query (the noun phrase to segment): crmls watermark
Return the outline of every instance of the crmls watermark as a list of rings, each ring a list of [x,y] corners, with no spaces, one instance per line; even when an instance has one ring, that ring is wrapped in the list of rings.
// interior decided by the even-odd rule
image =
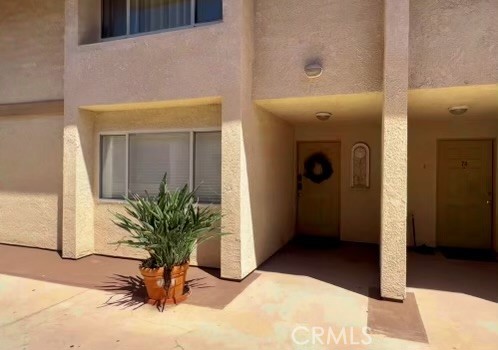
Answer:
[[[361,345],[370,345],[372,342],[372,337],[370,336],[368,327],[343,327],[337,328],[316,326],[310,327],[301,325],[295,327],[291,333],[291,337],[294,344],[301,345]]]

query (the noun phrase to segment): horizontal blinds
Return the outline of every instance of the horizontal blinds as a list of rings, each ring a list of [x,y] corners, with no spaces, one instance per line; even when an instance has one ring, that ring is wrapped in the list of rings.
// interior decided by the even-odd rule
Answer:
[[[146,134],[130,134],[129,139],[129,185],[130,193],[144,196],[146,191],[151,195],[158,195],[159,186],[164,174],[167,173],[168,186],[170,190],[174,190],[183,186],[189,182],[189,174],[190,166],[189,162],[190,146],[190,134],[188,133],[168,133]]]
[[[122,135],[109,135],[101,137],[101,197],[108,199],[123,199],[126,192],[126,136]]]
[[[221,199],[221,132],[200,132],[195,134],[195,159],[194,184],[197,189],[196,193],[200,202],[209,203],[220,203]]]

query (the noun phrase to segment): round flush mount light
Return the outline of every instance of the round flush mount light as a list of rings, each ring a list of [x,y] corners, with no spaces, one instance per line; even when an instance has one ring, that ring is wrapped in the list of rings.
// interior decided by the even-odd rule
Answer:
[[[312,63],[314,64],[310,64],[306,65],[304,71],[308,78],[316,78],[322,75],[323,71],[323,69],[321,65],[316,63]]]
[[[461,105],[463,106],[453,106],[449,108],[448,109],[451,114],[456,116],[460,116],[464,114],[468,111],[469,107],[465,105]]]
[[[327,112],[319,112],[317,113],[316,114],[316,118],[321,121],[326,121],[330,119],[332,115],[331,113]]]

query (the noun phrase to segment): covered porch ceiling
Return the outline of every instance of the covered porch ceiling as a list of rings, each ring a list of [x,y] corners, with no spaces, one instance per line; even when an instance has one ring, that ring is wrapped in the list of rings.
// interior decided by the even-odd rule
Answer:
[[[432,89],[415,89],[409,91],[408,113],[409,119],[426,120],[450,120],[454,118],[491,119],[498,119],[498,84],[486,85],[454,87]],[[382,112],[382,92],[370,92],[369,93],[291,98],[257,100],[256,104],[262,108],[293,124],[323,123],[316,119],[315,114],[319,112],[332,112],[332,121],[342,122],[353,121],[371,121],[380,123]],[[467,105],[469,110],[462,116],[455,116],[449,113],[448,107]]]

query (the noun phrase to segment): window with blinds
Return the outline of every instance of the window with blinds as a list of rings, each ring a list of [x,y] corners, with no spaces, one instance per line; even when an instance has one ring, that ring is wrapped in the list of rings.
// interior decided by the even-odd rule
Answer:
[[[101,137],[101,194],[102,198],[115,199],[123,199],[126,191],[126,135],[109,135]]]
[[[104,199],[123,199],[127,193],[143,196],[147,193],[151,195],[157,195],[163,175],[167,173],[168,186],[170,190],[175,190],[187,184],[191,190],[195,188],[199,203],[221,203],[221,132],[192,132],[134,133],[126,135],[107,135],[101,136],[101,174],[100,197]]]
[[[165,173],[167,173],[168,186],[170,190],[175,190],[189,183],[190,169],[189,161],[190,157],[190,133],[159,133],[157,134],[129,134],[129,192],[143,196],[147,193],[151,195],[156,195],[159,189],[159,185]]]
[[[132,35],[143,33],[158,31],[191,26],[204,23],[219,21],[222,19],[222,0],[102,0],[102,38],[107,38]]]
[[[194,185],[196,189],[196,193],[201,202],[216,203],[220,203],[221,199],[221,132],[203,132],[195,134],[195,158]]]

